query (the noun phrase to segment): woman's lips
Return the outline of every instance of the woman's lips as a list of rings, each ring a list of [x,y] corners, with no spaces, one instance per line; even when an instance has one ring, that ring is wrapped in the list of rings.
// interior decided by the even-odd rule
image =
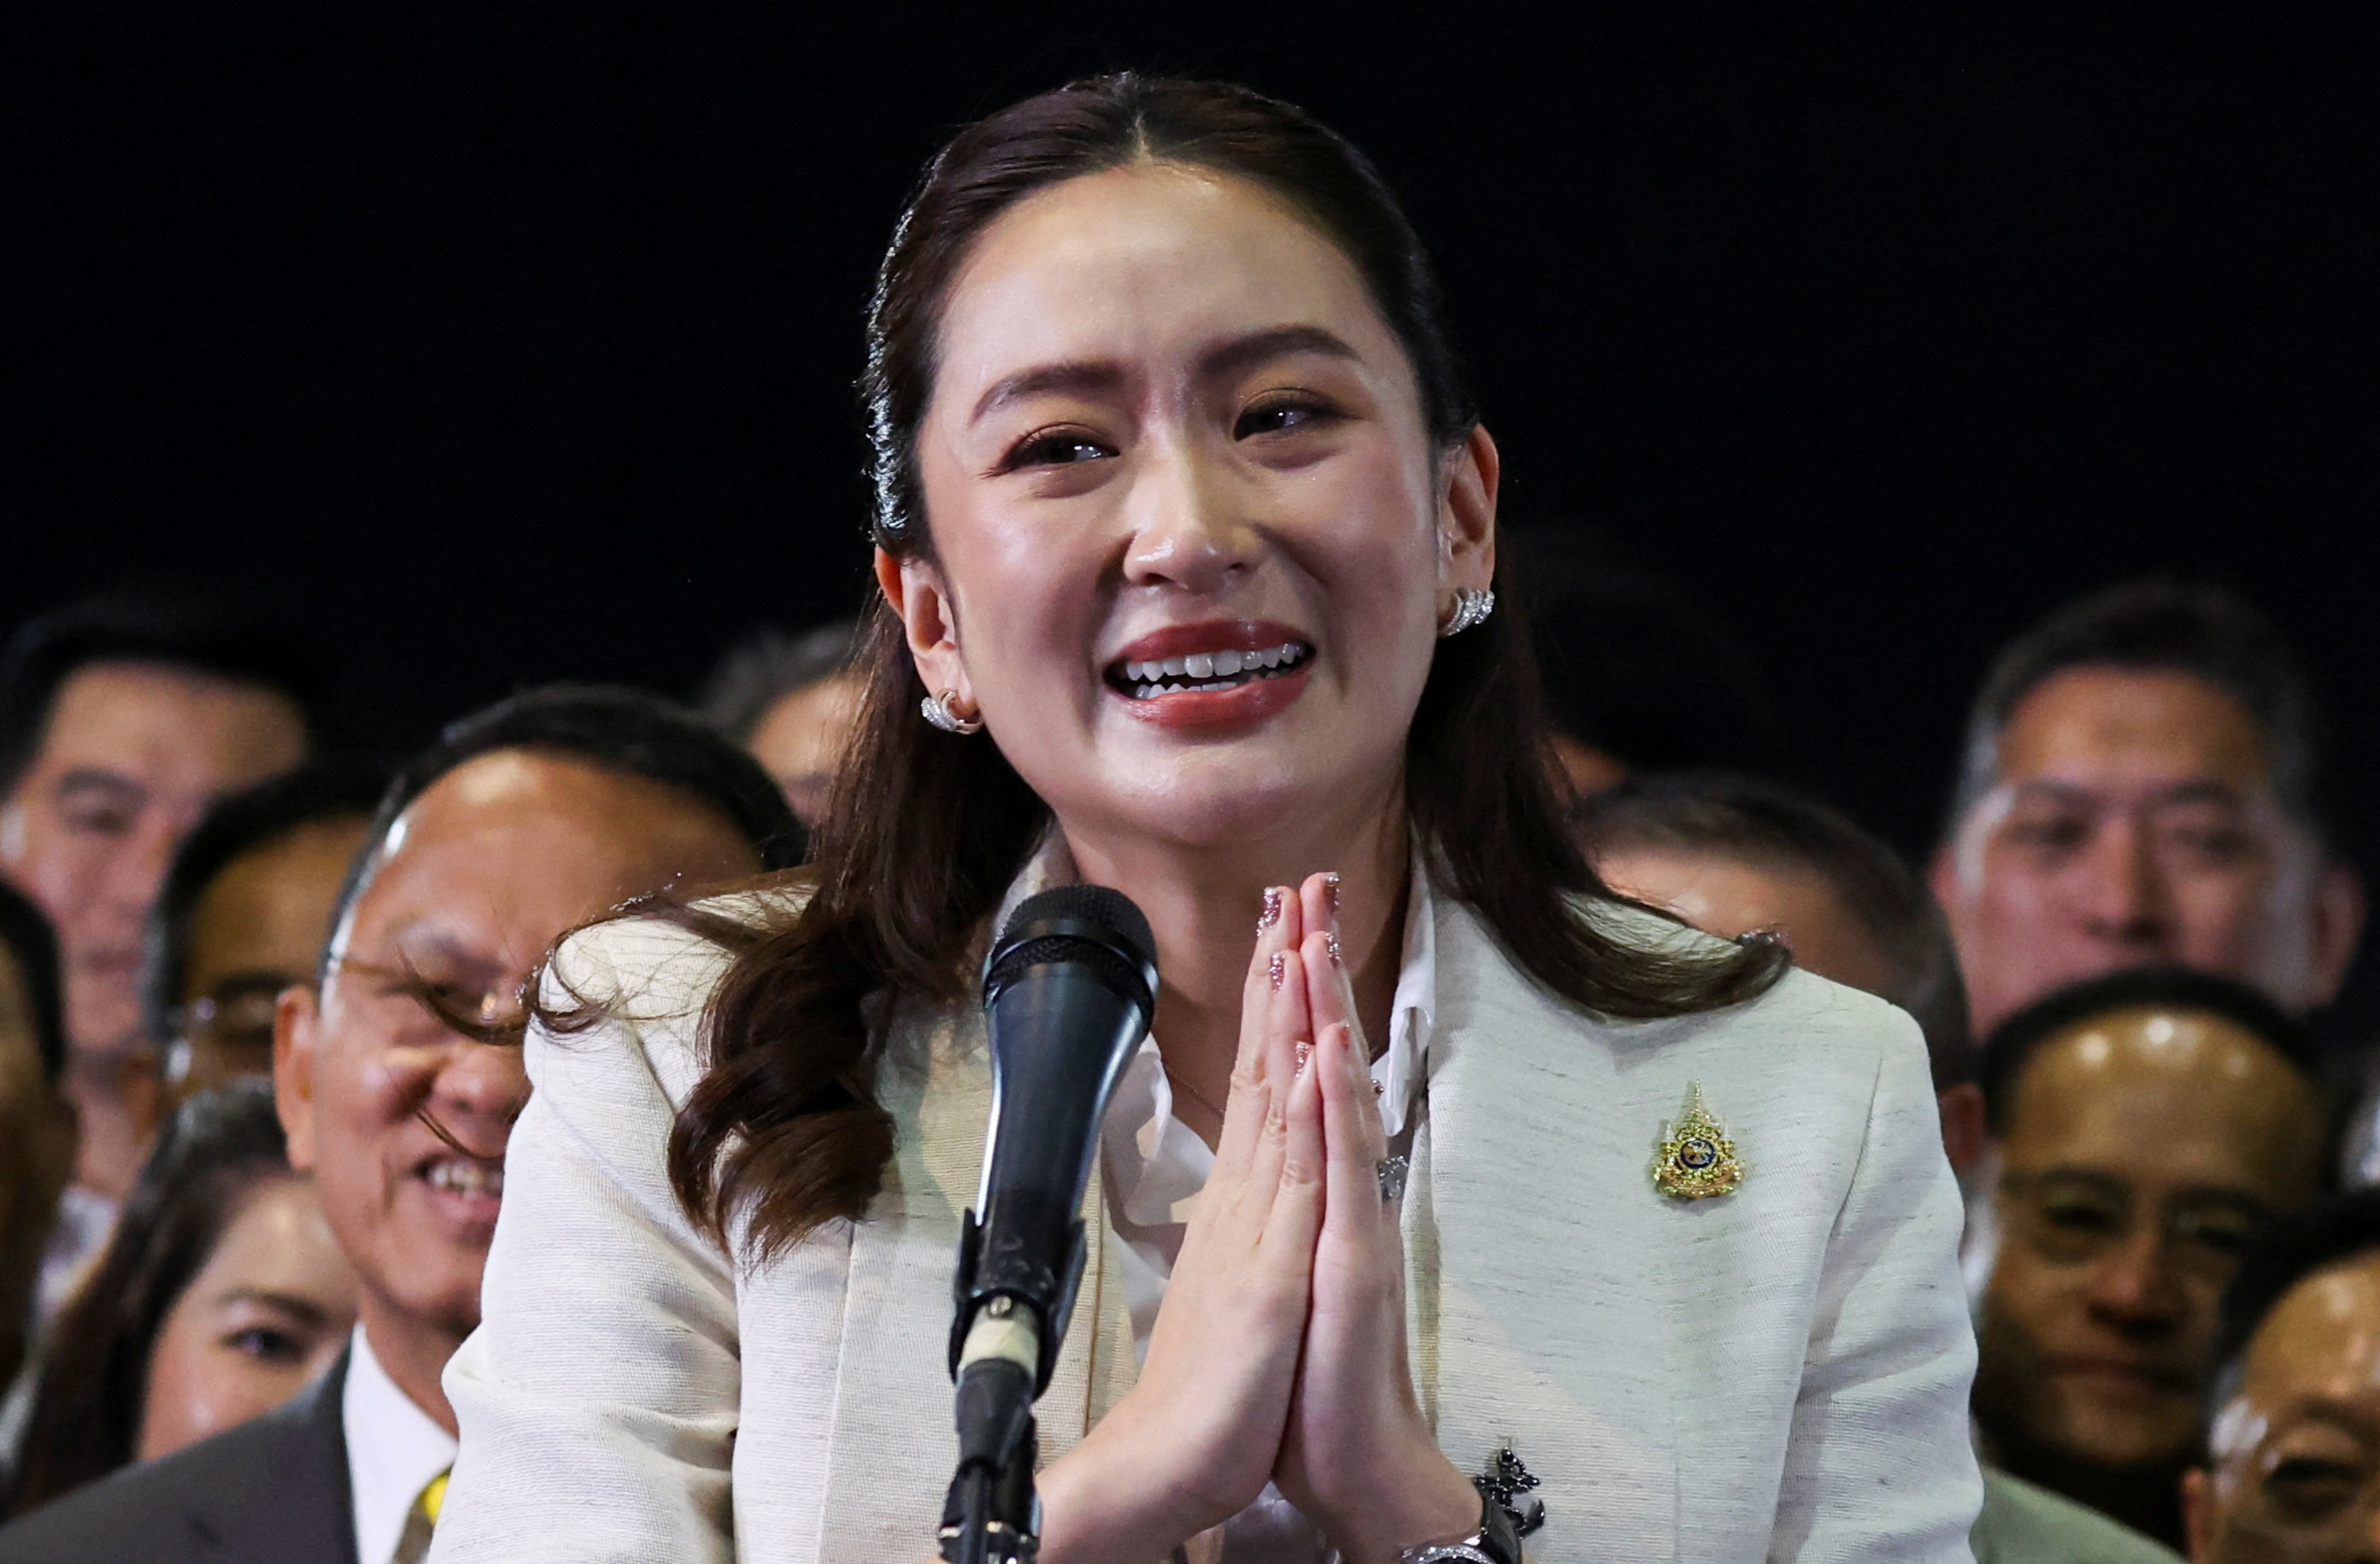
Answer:
[[[1311,669],[1310,657],[1291,670],[1247,678],[1220,689],[1191,689],[1145,696],[1112,691],[1133,717],[1166,729],[1214,729],[1258,723],[1294,702],[1306,685]]]
[[[1294,701],[1305,686],[1314,654],[1313,647],[1291,626],[1262,621],[1218,621],[1200,624],[1172,626],[1133,641],[1106,669],[1105,683],[1136,718],[1166,728],[1219,728],[1258,722]]]

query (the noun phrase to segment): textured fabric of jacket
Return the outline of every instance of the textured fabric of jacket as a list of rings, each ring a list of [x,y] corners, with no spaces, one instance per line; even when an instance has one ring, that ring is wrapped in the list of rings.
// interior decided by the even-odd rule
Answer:
[[[1749,1564],[1755,1559],[1964,1561],[1981,1490],[1965,1413],[1974,1353],[1956,1260],[1961,1205],[1940,1146],[1925,1050],[1913,1023],[1879,1000],[1796,972],[1755,1003],[1671,1022],[1613,1024],[1589,1019],[1517,971],[1467,907],[1439,898],[1437,1007],[1403,1214],[1413,1374],[1444,1452],[1470,1471],[1508,1442],[1539,1477],[1548,1520],[1527,1545],[1537,1564]],[[725,958],[689,934],[654,922],[621,922],[578,935],[551,966],[552,992],[610,1001],[614,1018],[589,1031],[528,1039],[533,1097],[510,1143],[506,1193],[484,1287],[485,1320],[446,1373],[463,1442],[431,1556],[435,1564],[746,1559],[755,1564],[873,1564],[928,1559],[953,1453],[945,1341],[959,1220],[977,1186],[990,1092],[979,1018],[968,1012],[894,1016],[879,1050],[880,1097],[898,1123],[897,1157],[865,1219],[827,1229],[766,1266],[745,1266],[687,1221],[670,1190],[663,1159],[673,1113],[698,1079],[698,1018]],[[1045,1461],[1067,1450],[1131,1385],[1136,1366],[1096,1182],[1087,1203],[1092,1260],[1057,1376],[1038,1410]],[[1734,1140],[1746,1173],[1735,1194],[1697,1202],[1665,1196],[1648,1175],[1659,1140],[1696,1082]],[[1691,938],[1648,917],[1630,924],[1646,941]]]

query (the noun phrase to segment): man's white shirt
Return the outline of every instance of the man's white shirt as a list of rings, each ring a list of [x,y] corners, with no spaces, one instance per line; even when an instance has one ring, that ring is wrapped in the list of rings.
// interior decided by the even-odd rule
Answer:
[[[452,1466],[458,1446],[455,1438],[412,1400],[387,1375],[373,1352],[361,1324],[355,1329],[341,1402],[358,1564],[392,1564],[414,1504],[431,1482]]]

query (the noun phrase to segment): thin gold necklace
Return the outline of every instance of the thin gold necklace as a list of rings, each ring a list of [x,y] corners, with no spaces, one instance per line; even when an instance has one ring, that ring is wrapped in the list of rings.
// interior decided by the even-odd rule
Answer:
[[[1201,1092],[1185,1078],[1179,1074],[1170,1066],[1163,1066],[1163,1072],[1167,1078],[1215,1115],[1220,1122],[1225,1116],[1225,1110]]]

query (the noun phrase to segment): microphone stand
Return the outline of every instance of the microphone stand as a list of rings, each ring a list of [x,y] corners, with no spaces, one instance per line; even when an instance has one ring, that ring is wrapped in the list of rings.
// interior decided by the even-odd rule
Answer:
[[[1041,1516],[1034,1480],[1038,1439],[1031,1408],[1054,1364],[1057,1336],[1047,1332],[1034,1304],[1008,1292],[978,1293],[984,1229],[972,1210],[965,1218],[954,1290],[963,1305],[953,1340],[959,1463],[949,1489],[938,1537],[941,1557],[949,1564],[1033,1564],[1038,1557]],[[1055,1280],[1060,1309],[1069,1315],[1085,1259],[1084,1241],[1077,1222],[1066,1267]]]

